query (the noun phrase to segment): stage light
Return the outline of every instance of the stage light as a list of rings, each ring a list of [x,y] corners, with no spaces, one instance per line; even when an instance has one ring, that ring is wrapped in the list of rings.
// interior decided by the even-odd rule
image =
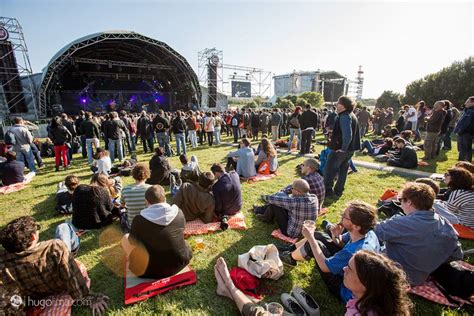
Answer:
[[[83,104],[87,103],[87,98],[82,98],[81,97],[80,102]]]

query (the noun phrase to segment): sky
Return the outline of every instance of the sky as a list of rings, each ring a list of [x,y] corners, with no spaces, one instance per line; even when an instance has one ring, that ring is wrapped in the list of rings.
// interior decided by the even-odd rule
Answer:
[[[229,64],[261,68],[277,75],[299,70],[334,70],[355,80],[359,64],[363,67],[365,81],[363,98],[377,98],[385,89],[403,93],[407,84],[428,74],[438,71],[454,62],[474,55],[474,1],[424,1],[420,2],[356,1],[290,1],[175,1],[171,2],[136,0],[0,0],[0,16],[16,17],[22,26],[29,52],[29,56],[34,72],[40,72],[56,52],[67,44],[80,37],[105,30],[129,30],[165,42],[185,57],[197,73],[198,69],[198,51],[215,47],[223,52],[224,63]]]

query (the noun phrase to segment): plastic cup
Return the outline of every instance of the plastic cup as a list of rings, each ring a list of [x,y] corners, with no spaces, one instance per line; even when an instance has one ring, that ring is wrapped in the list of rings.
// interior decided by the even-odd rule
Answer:
[[[204,246],[204,241],[202,237],[197,237],[195,240],[195,248],[198,250],[200,250],[204,249],[205,245]]]
[[[276,302],[272,302],[268,304],[267,305],[267,310],[270,316],[279,316],[283,315],[284,309],[282,305]]]
[[[314,228],[315,226],[315,221],[311,220],[305,220],[303,223],[303,225],[309,229]]]

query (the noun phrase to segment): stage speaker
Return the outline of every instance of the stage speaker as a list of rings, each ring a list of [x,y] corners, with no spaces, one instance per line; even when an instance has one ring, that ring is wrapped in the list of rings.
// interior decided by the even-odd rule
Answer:
[[[217,69],[219,61],[219,60],[218,56],[214,55],[209,59],[208,66],[208,107],[211,108],[215,108],[217,104]]]
[[[16,60],[11,42],[9,41],[0,41],[0,64],[0,81],[10,113],[27,113],[27,108],[23,92],[23,89],[20,78]]]

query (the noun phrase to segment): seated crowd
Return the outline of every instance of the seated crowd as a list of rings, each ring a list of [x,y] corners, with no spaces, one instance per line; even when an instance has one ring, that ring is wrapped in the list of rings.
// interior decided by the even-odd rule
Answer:
[[[89,184],[81,184],[78,177],[70,174],[58,187],[56,197],[58,213],[73,215],[55,228],[55,239],[39,242],[39,226],[32,217],[24,216],[11,221],[0,232],[0,275],[2,282],[0,303],[14,311],[16,307],[11,304],[10,297],[16,294],[39,299],[58,294],[68,294],[72,300],[88,299],[93,313],[103,313],[107,307],[108,298],[102,294],[91,292],[87,277],[75,258],[80,250],[80,236],[83,230],[100,229],[118,220],[124,232],[121,242],[129,270],[138,277],[159,279],[172,276],[188,265],[194,255],[183,236],[186,222],[198,219],[204,222],[227,222],[227,218],[240,212],[243,206],[241,180],[263,174],[276,173],[278,166],[277,152],[268,137],[263,137],[256,151],[247,138],[241,138],[238,149],[227,154],[227,167],[215,162],[208,171],[201,170],[196,156],[187,157],[183,130],[189,124],[178,114],[172,122],[158,122],[170,124],[179,143],[178,150],[181,166],[180,170],[172,168],[167,158],[170,148],[160,146],[155,148],[143,137],[143,144],[155,153],[147,164],[137,163],[131,171],[134,183],[123,188],[119,177],[111,176],[113,157],[123,158],[121,139],[109,138],[109,150],[96,148],[95,157],[87,153],[93,174]],[[444,263],[462,259],[463,255],[455,228],[450,224],[459,224],[474,229],[473,165],[465,161],[446,171],[444,178],[447,189],[443,191],[432,179],[420,179],[403,185],[395,201],[400,214],[379,221],[376,208],[362,201],[354,200],[347,203],[338,223],[323,222],[323,231],[317,231],[315,223],[321,211],[326,196],[341,196],[350,159],[359,141],[358,128],[354,126],[354,136],[358,141],[348,140],[347,131],[341,127],[340,141],[333,140],[328,160],[330,175],[325,180],[316,158],[305,159],[301,167],[301,177],[274,194],[260,196],[266,204],[254,207],[255,216],[264,222],[276,225],[284,236],[300,240],[289,246],[277,246],[280,258],[286,265],[295,266],[301,261],[314,259],[315,267],[329,291],[346,305],[346,315],[410,315],[413,306],[407,294],[409,287],[422,284]],[[362,147],[372,155],[383,156],[389,165],[408,168],[416,168],[417,158],[409,134],[389,135],[380,142],[364,142]],[[242,315],[269,315],[265,309],[248,298],[233,282],[224,259],[219,257],[214,268],[218,294],[232,299]],[[70,136],[56,118],[51,133],[56,154],[56,168],[69,166],[68,151],[64,144]],[[14,152],[8,152],[1,171],[3,183],[22,181],[24,162],[16,161]],[[345,98],[336,105],[342,120],[336,119],[335,128],[358,121],[350,109],[354,105]],[[210,113],[202,122],[211,146],[216,115]],[[128,129],[114,112],[108,127],[111,136],[120,129]],[[286,308],[295,313],[305,310],[295,301],[283,301]],[[436,145],[428,141],[429,148],[425,148],[425,155],[436,156]],[[97,133],[89,115],[83,128],[91,127],[91,135]],[[164,186],[169,186],[173,200],[168,204]],[[445,104],[435,103],[435,111],[441,110]],[[342,157],[346,166],[334,167]]]

